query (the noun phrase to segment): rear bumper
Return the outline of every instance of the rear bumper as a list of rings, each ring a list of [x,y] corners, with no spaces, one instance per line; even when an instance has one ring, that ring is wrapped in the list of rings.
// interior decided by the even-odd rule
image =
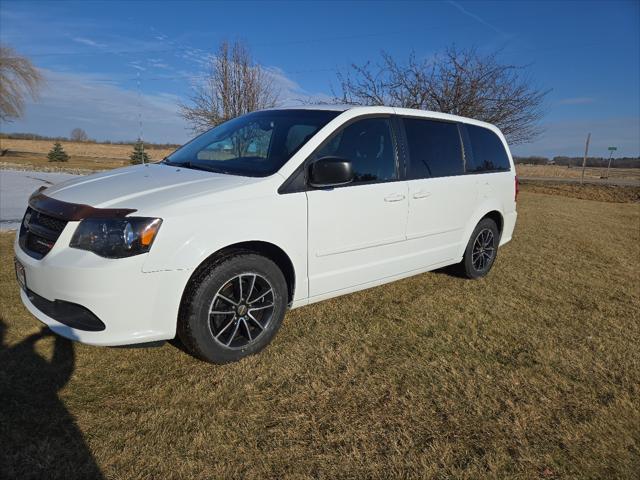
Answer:
[[[120,259],[105,259],[92,253],[67,247],[74,228],[67,226],[51,251],[40,261],[25,254],[16,242],[14,249],[17,260],[24,266],[27,286],[31,294],[21,291],[22,301],[30,313],[56,333],[70,339],[93,345],[115,346],[151,342],[170,339],[175,336],[178,311],[183,291],[190,274],[188,270],[180,270],[144,273],[142,268],[146,255]],[[87,313],[94,317],[93,323],[86,323]],[[104,329],[90,328],[98,322],[104,325]],[[68,308],[73,304],[77,308]]]
[[[514,211],[506,214],[503,217],[504,222],[503,229],[500,241],[500,246],[504,245],[512,239],[513,234],[517,218],[517,213],[514,209]]]

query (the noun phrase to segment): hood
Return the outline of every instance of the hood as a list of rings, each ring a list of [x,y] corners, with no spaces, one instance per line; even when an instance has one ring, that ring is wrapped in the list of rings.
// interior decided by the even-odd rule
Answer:
[[[174,203],[178,200],[196,195],[219,192],[241,185],[255,179],[247,177],[234,176],[159,164],[146,164],[119,169],[69,180],[46,189],[43,193],[48,197],[67,202],[87,205],[98,208],[130,208],[141,209],[166,203]]]

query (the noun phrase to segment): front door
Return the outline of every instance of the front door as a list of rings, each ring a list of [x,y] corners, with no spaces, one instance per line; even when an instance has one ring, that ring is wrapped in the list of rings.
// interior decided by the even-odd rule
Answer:
[[[314,155],[315,160],[326,156],[346,158],[352,162],[355,178],[350,185],[330,189],[312,189],[307,191],[308,207],[308,263],[310,298],[355,287],[403,272],[398,259],[403,254],[408,206],[408,188],[406,182],[399,180],[397,156],[389,118],[365,118],[350,124],[333,135]]]

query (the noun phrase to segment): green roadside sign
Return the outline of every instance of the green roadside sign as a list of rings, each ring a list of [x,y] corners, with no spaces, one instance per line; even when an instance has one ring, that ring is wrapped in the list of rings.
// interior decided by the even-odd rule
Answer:
[[[611,146],[607,148],[609,149],[607,150],[612,151],[616,151],[617,149],[617,147]]]

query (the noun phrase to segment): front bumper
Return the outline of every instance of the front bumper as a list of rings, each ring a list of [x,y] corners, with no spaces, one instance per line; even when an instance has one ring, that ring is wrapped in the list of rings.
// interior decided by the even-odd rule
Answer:
[[[32,295],[31,300],[25,291],[21,291],[21,299],[28,310],[55,333],[70,339],[93,345],[115,346],[151,342],[170,339],[175,336],[178,311],[183,291],[190,275],[189,270],[177,270],[145,273],[142,268],[147,254],[121,259],[106,259],[87,251],[68,248],[69,242],[78,222],[69,222],[52,249],[43,259],[37,260],[26,254],[18,244],[17,237],[14,246],[16,258],[24,266],[28,290],[43,299],[44,303]],[[90,331],[66,325],[46,314],[42,306],[57,300],[82,306],[104,323],[103,331]]]

